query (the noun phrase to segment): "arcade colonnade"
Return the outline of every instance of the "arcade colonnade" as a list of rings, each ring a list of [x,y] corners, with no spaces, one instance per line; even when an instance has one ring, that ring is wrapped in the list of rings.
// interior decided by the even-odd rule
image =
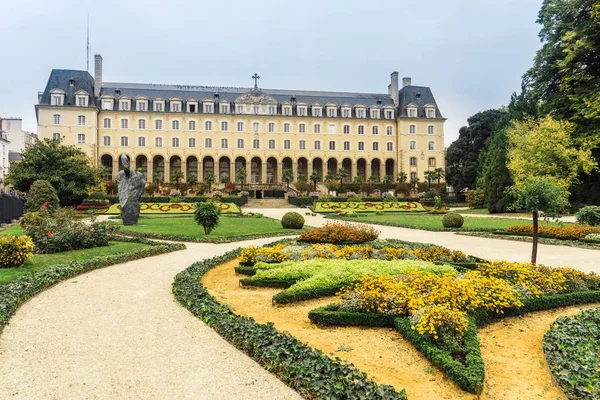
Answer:
[[[142,172],[146,177],[148,183],[154,183],[158,179],[166,183],[171,182],[174,171],[179,170],[183,172],[184,178],[181,182],[186,182],[193,173],[202,183],[207,173],[214,173],[217,183],[225,180],[238,183],[273,184],[279,184],[284,183],[282,175],[284,169],[292,169],[295,182],[299,174],[303,174],[307,179],[315,171],[319,174],[321,182],[328,175],[334,175],[341,167],[348,173],[343,182],[350,183],[358,176],[365,182],[373,175],[380,181],[388,174],[395,180],[394,172],[396,167],[394,158],[383,159],[377,158],[370,159],[361,157],[356,159],[315,157],[311,159],[300,157],[296,159],[289,157],[278,158],[274,156],[266,157],[256,155],[252,156],[210,155],[203,156],[191,155],[157,155],[149,156],[142,154],[128,154],[130,161],[130,168]],[[119,170],[123,169],[119,156],[104,153],[100,158],[101,164],[106,170],[108,180],[114,180]],[[244,183],[237,178],[236,172],[245,167],[247,175]]]

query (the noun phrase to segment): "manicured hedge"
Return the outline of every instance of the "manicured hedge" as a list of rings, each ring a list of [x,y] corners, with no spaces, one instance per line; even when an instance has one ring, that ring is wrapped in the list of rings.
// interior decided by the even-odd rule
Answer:
[[[193,203],[148,203],[142,202],[140,205],[140,214],[193,214],[195,209]],[[239,207],[232,203],[220,203],[218,205],[219,211],[224,214],[239,214],[241,211]],[[110,207],[104,214],[120,214],[120,208],[118,203],[110,206]]]
[[[480,343],[477,337],[477,327],[472,319],[463,339],[466,352],[465,364],[455,360],[449,352],[442,350],[412,328],[410,323],[406,317],[395,318],[395,325],[399,332],[428,359],[446,373],[449,378],[465,391],[476,394],[481,393],[485,376],[484,366],[484,362],[481,356]]]
[[[318,201],[318,197],[289,197],[288,202],[293,205],[300,207],[304,207],[309,206]],[[364,197],[363,200],[365,202],[381,202],[385,199],[382,197]],[[333,202],[347,202],[349,197],[332,197],[327,200]],[[406,197],[404,198],[397,198],[403,202],[418,202],[421,200],[418,198],[410,198]]]
[[[600,398],[600,340],[600,308],[584,311],[573,317],[561,317],[556,320],[549,331],[544,335],[543,350],[550,369],[556,381],[570,399],[592,400]]]
[[[237,274],[247,275],[248,276],[252,276],[256,274],[256,268],[253,266],[249,266],[239,265],[234,268],[234,269]]]
[[[245,352],[256,361],[306,398],[313,399],[390,399],[407,399],[404,391],[396,392],[392,386],[380,385],[367,379],[367,375],[358,370],[351,364],[343,362],[338,358],[333,359],[303,343],[288,333],[278,331],[272,324],[258,324],[251,318],[236,315],[225,305],[218,302],[201,283],[201,277],[213,267],[233,259],[240,254],[240,248],[221,256],[195,263],[176,276],[172,291],[180,303],[240,350]]]
[[[140,232],[130,231],[121,228],[119,231],[120,234],[132,237],[179,241],[188,242],[211,243],[228,243],[247,240],[273,237],[284,236],[291,236],[297,234],[294,232],[284,232],[264,233],[254,234],[223,237],[216,236],[202,237],[196,237],[174,234],[168,234],[148,232]]]
[[[350,312],[338,311],[338,306],[335,304],[330,304],[310,311],[308,314],[309,319],[314,323],[324,325],[347,326],[391,327],[395,327],[394,322],[395,317],[389,315],[373,313]]]
[[[148,203],[168,203],[175,197],[171,196],[142,196],[140,201]],[[191,203],[202,202],[213,199],[212,197],[202,196],[183,196],[177,197],[177,201],[183,203]],[[240,197],[236,196],[224,196],[221,202],[228,203],[233,203],[240,207],[248,203],[248,197],[244,196]],[[113,204],[119,203],[119,199],[118,196],[108,195],[99,200],[105,200]],[[85,202],[97,200],[99,199],[84,199]]]
[[[370,212],[425,212],[427,211],[419,202],[339,202],[330,201],[326,202],[315,202],[313,208],[314,212],[325,213],[333,213],[341,211]]]
[[[146,243],[152,247],[137,249],[117,255],[102,256],[80,261],[76,261],[47,268],[35,273],[21,277],[5,285],[0,288],[0,331],[5,326],[21,304],[45,289],[61,281],[86,272],[103,267],[178,250],[185,249],[185,245],[180,243],[163,243],[129,238],[114,237],[110,240]]]

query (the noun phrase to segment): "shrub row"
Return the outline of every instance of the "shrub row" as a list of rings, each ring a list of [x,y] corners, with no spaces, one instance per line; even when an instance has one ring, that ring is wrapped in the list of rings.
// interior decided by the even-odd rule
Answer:
[[[582,312],[575,316],[558,318],[554,323],[549,331],[544,335],[543,350],[550,369],[556,381],[570,399],[592,400],[600,398],[600,343],[598,339],[600,335],[600,308]]]
[[[247,240],[273,237],[294,235],[296,232],[279,232],[241,235],[226,237],[212,236],[214,237],[197,237],[175,234],[170,234],[147,232],[141,232],[129,231],[125,229],[120,229],[119,233],[123,235],[140,238],[146,238],[164,240],[168,240],[188,242],[211,243],[228,243]]]
[[[358,370],[351,364],[343,362],[338,358],[332,359],[303,343],[288,333],[279,332],[272,324],[258,324],[253,319],[236,315],[225,305],[218,302],[201,283],[201,277],[211,268],[235,258],[241,252],[237,249],[221,256],[195,263],[176,276],[173,286],[173,293],[178,301],[227,340],[239,349],[245,352],[256,361],[306,398],[317,399],[406,399],[405,391],[397,392],[390,386],[379,385],[367,379],[366,374]]]
[[[253,266],[239,265],[234,268],[234,269],[237,274],[247,275],[248,276],[252,276],[256,274],[256,268]]]
[[[372,224],[398,227],[414,229],[430,231],[453,231],[455,232],[460,230],[462,232],[491,232],[493,233],[498,232],[498,228],[456,228],[432,227],[419,226],[410,224],[406,224],[393,222],[389,221],[379,220],[376,222],[366,222],[364,223]],[[330,214],[324,216],[328,219],[337,220],[348,221],[348,219],[343,216],[339,216]],[[369,216],[364,214],[360,216]]]
[[[596,233],[600,233],[600,227],[581,224],[570,224],[563,226],[543,226],[538,228],[538,233],[540,237],[568,240],[576,240],[581,239],[590,234]],[[524,234],[531,236],[533,232],[533,225],[516,225],[505,228],[506,233],[507,232],[519,234]]]
[[[389,315],[374,313],[350,312],[338,311],[338,306],[335,304],[330,304],[310,311],[308,314],[309,319],[314,323],[322,325],[349,326],[387,327],[394,327],[394,321],[395,317]]]
[[[140,202],[145,203],[169,203],[174,201],[175,197],[171,196],[142,196]],[[189,203],[204,202],[215,198],[204,196],[183,196],[181,197],[177,197],[177,202],[184,203]],[[233,203],[240,207],[248,203],[248,197],[244,196],[240,197],[236,196],[224,196],[221,202],[228,203]],[[105,200],[111,204],[116,204],[120,202],[118,196],[110,195],[106,195],[100,200]],[[97,199],[86,198],[83,202],[92,202]]]
[[[151,247],[133,250],[117,255],[102,256],[80,261],[76,261],[47,268],[35,273],[21,277],[3,286],[0,291],[0,332],[7,323],[9,319],[16,311],[21,304],[45,289],[61,281],[92,270],[111,265],[156,255],[184,249],[186,245],[178,243],[161,243],[142,240],[125,239],[124,241],[150,244]],[[121,240],[121,238],[112,237],[111,240]]]
[[[288,203],[294,205],[298,207],[306,207],[312,205],[314,202],[319,201],[319,197],[314,196],[310,197],[288,197]],[[384,197],[366,197],[362,198],[362,202],[369,202],[371,203],[376,202],[380,202],[384,201]],[[328,201],[335,202],[347,202],[349,198],[347,197],[341,197],[336,197],[328,198]],[[407,197],[403,198],[398,198],[399,201],[406,202],[418,202],[421,200],[418,198],[410,198]]]

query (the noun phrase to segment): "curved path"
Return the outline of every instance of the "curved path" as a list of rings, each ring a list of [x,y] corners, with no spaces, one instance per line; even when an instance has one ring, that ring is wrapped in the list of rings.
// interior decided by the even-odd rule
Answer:
[[[301,399],[299,395],[227,342],[175,301],[170,289],[174,276],[195,261],[219,255],[250,242],[239,242],[221,245],[188,243],[188,249],[100,269],[65,281],[39,294],[21,307],[0,336],[0,399],[262,399]],[[263,244],[277,239],[252,240],[252,244]]]
[[[461,235],[452,232],[432,231],[386,226],[373,224],[381,233],[380,238],[390,238],[423,243],[431,243],[447,247],[454,250],[460,250],[468,254],[489,259],[501,259],[516,262],[528,262],[531,257],[532,243],[526,242]],[[577,268],[585,272],[593,272],[600,273],[600,250],[571,247],[567,246],[538,244],[538,263],[553,266],[569,266]],[[267,216],[279,219],[288,211],[297,211],[305,217],[306,224],[312,226],[321,226],[331,220],[325,218],[319,214],[312,216],[306,215],[307,209],[248,209],[244,208],[244,211],[253,212],[260,212]],[[362,223],[360,218],[349,222]]]

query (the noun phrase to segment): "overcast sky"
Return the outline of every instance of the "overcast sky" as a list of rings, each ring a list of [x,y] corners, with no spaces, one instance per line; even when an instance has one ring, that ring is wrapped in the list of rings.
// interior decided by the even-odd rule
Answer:
[[[268,0],[187,1],[117,0],[0,0],[3,15],[0,29],[0,117],[22,117],[26,130],[36,131],[35,106],[38,91],[43,91],[52,68],[86,70],[86,18],[90,19],[90,71],[93,76],[93,53],[100,53],[104,59],[103,77],[105,81],[224,86],[251,86],[254,71],[261,76],[259,86],[266,88],[299,89],[386,93],[392,71],[411,77],[414,85],[431,87],[441,111],[446,118],[446,146],[458,137],[458,130],[472,113],[508,104],[510,93],[520,90],[521,76],[530,66],[540,44],[537,34],[540,28],[535,22],[542,0],[432,0],[426,1],[388,0],[304,0],[300,1]]]

